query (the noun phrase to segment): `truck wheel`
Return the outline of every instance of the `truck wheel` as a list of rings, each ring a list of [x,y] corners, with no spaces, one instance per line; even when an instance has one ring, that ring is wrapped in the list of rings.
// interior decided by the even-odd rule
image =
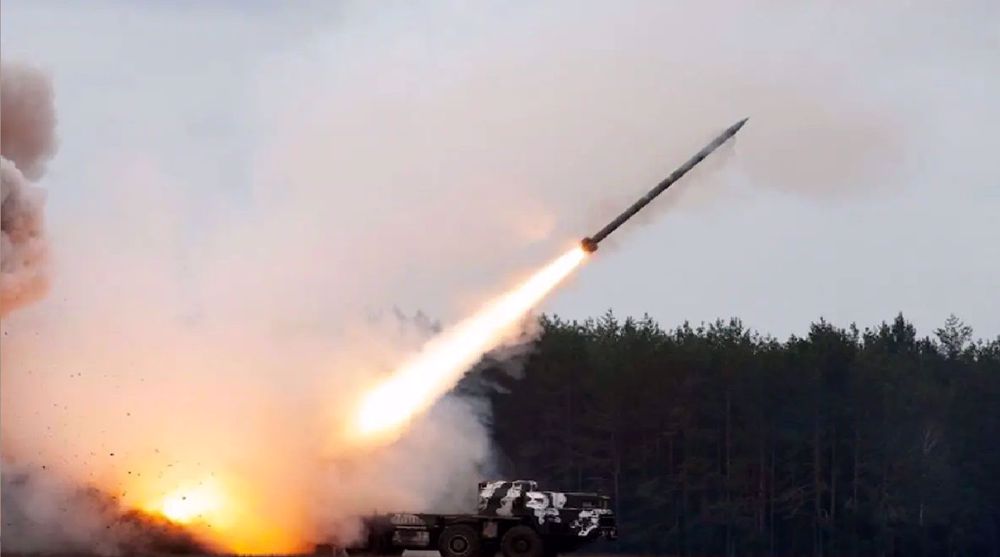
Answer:
[[[544,553],[544,543],[540,535],[533,528],[523,525],[511,527],[504,535],[501,542],[501,549],[504,557],[543,557]]]
[[[467,525],[453,525],[444,529],[439,538],[439,551],[443,557],[478,557],[480,550],[480,538],[477,532],[471,527]]]

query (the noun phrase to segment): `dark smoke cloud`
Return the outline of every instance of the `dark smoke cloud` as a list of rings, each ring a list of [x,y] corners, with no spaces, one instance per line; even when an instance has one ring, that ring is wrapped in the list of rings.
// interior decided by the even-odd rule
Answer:
[[[41,297],[47,289],[46,263],[48,250],[44,232],[44,192],[32,183],[43,175],[46,163],[55,151],[55,115],[51,83],[45,75],[34,68],[4,62],[0,68],[0,188],[3,192],[0,207],[0,227],[2,234],[0,241],[0,316],[5,315],[11,310]]]

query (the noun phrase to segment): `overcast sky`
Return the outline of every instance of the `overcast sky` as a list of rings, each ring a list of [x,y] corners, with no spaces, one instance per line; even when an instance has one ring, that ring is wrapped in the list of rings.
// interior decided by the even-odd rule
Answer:
[[[2,21],[2,56],[42,66],[55,81],[60,149],[41,185],[48,190],[48,223],[56,254],[53,294],[31,311],[71,311],[74,295],[106,303],[138,304],[169,291],[179,317],[198,317],[215,291],[274,287],[301,314],[351,302],[369,308],[400,306],[451,320],[608,220],[723,128],[745,116],[751,117],[734,146],[678,188],[640,223],[629,223],[544,308],[569,317],[649,313],[668,326],[737,315],[759,330],[785,337],[821,316],[838,324],[872,325],[901,311],[928,334],[954,312],[987,338],[1000,334],[1000,141],[1000,3],[989,0],[954,2],[681,2],[523,3],[41,2],[5,0]],[[133,296],[94,297],[95,283],[154,261],[169,279],[110,282],[108,288],[136,289]],[[230,254],[258,265],[266,278],[233,278],[219,262]],[[86,262],[108,262],[97,272]]]

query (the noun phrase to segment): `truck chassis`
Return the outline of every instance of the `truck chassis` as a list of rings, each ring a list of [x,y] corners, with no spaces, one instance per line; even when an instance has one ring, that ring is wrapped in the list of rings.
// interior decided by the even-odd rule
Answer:
[[[363,519],[365,535],[359,543],[342,548],[349,554],[399,555],[405,550],[438,550],[443,557],[488,557],[500,552],[506,557],[548,557],[573,551],[586,544],[601,539],[617,540],[616,521],[607,497],[591,493],[569,493],[537,490],[537,483],[529,480],[485,482],[480,484],[478,513],[472,514],[394,513],[370,516]],[[317,547],[318,552],[329,553],[338,548],[337,544],[322,544]]]

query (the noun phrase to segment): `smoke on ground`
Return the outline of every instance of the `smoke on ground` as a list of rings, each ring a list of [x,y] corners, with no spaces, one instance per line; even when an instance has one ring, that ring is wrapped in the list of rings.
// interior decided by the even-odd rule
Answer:
[[[3,551],[10,554],[57,553],[61,554],[94,553],[105,555],[168,554],[204,554],[212,549],[183,528],[159,517],[122,507],[117,496],[94,488],[67,484],[44,469],[25,470],[15,462],[4,460],[2,480],[2,511]]]
[[[37,69],[24,65],[2,62],[0,66],[0,176],[0,264],[0,317],[13,309],[40,298],[48,286],[47,265],[48,248],[45,235],[43,212],[45,197],[43,190],[31,183],[42,176],[47,162],[55,150],[55,114],[50,80]]]

